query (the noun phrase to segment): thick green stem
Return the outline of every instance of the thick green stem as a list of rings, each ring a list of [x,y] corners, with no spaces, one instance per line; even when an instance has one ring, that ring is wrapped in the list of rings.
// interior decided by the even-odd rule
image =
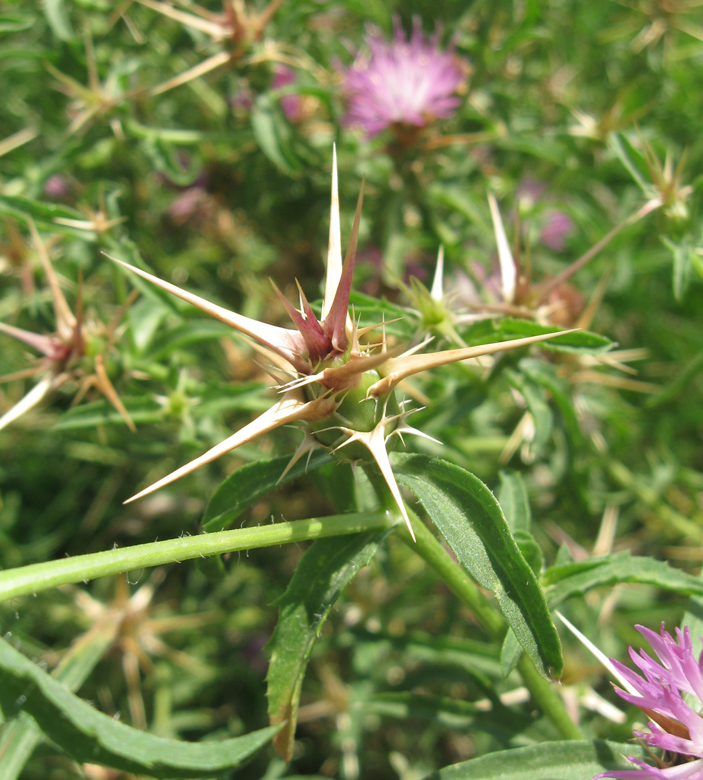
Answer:
[[[484,596],[465,570],[450,555],[425,524],[410,509],[406,507],[411,520],[416,540],[412,539],[406,527],[399,525],[396,533],[403,542],[431,566],[458,598],[469,608],[479,624],[494,641],[501,643],[507,630],[507,624],[502,616]],[[584,736],[569,715],[562,700],[549,681],[542,677],[527,654],[523,653],[518,665],[518,669],[525,685],[540,708],[565,739],[583,739]],[[380,474],[371,467],[365,470],[382,506],[392,512],[397,510],[394,500]]]
[[[0,602],[18,596],[32,594],[62,585],[84,582],[99,577],[132,571],[138,569],[231,552],[341,535],[348,535],[386,527],[396,519],[384,511],[317,518],[184,537],[72,557],[0,571]]]

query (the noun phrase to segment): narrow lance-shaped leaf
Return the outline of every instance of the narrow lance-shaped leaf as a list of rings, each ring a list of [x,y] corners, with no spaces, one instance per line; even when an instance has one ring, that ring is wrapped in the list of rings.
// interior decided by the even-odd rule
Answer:
[[[323,624],[342,590],[359,570],[370,562],[389,529],[379,532],[371,532],[348,537],[317,540],[304,555],[286,591],[279,602],[280,611],[278,623],[268,646],[272,655],[267,676],[270,720],[273,725],[286,723],[274,739],[274,743],[285,761],[291,760],[302,682],[311,652]]]
[[[563,664],[560,641],[535,574],[522,556],[499,506],[491,491],[475,476],[461,468],[448,462],[419,455],[395,456],[397,480],[412,490],[446,540],[459,561],[481,586],[494,591],[502,611],[522,646],[542,673],[546,675],[550,669],[559,675]]]
[[[209,501],[202,522],[202,527],[205,532],[220,531],[229,528],[239,515],[250,505],[282,484],[298,477],[303,473],[317,468],[330,460],[330,456],[320,451],[307,463],[301,462],[291,467],[284,478],[282,475],[290,460],[288,456],[272,459],[261,460],[243,465],[221,483]]]
[[[628,551],[603,557],[549,568],[542,576],[542,582],[546,586],[548,601],[554,607],[573,595],[580,595],[595,587],[612,585],[625,582],[652,585],[670,591],[688,595],[703,596],[703,581],[671,566],[665,562],[646,557],[631,556]]]
[[[62,657],[61,661],[51,673],[52,677],[72,691],[78,690],[113,643],[119,625],[119,621],[108,620],[95,624],[88,632],[77,639]],[[21,718],[17,718],[6,723],[0,732],[0,777],[4,780],[16,780],[20,775],[24,766],[35,748],[42,739],[42,735],[31,722]]]
[[[692,637],[699,637],[703,636],[703,594],[695,596],[691,596],[687,609],[681,622],[680,628],[683,630],[684,627],[688,626]],[[699,578],[703,584],[703,571],[699,574]]]
[[[544,396],[542,388],[523,374],[511,370],[506,372],[509,383],[522,395],[531,416],[535,431],[531,446],[536,453],[541,453],[549,441],[551,436],[553,425],[553,414]]]
[[[446,767],[426,777],[425,780],[519,780],[590,780],[599,773],[610,770],[633,769],[631,765],[622,754],[643,757],[647,754],[641,746],[630,744],[621,744],[600,740],[588,741],[574,741],[552,742],[488,754],[479,758]]]
[[[79,763],[97,763],[127,772],[159,778],[208,778],[230,771],[240,765],[273,737],[279,727],[269,727],[237,738],[214,742],[190,743],[156,736],[125,725],[93,708],[4,641],[0,639],[0,705],[6,718],[13,717],[21,711],[31,717],[50,740]]]
[[[528,494],[523,480],[519,472],[513,471],[503,471],[499,474],[501,485],[498,500],[512,531],[520,530],[529,531],[531,524],[531,513]]]

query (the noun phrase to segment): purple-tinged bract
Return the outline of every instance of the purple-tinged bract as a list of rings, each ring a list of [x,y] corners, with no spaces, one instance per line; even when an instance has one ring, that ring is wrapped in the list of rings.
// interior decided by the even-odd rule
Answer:
[[[464,63],[452,50],[446,52],[439,50],[437,32],[428,40],[422,32],[420,19],[415,17],[412,36],[408,39],[397,21],[393,41],[389,43],[375,30],[370,30],[366,39],[371,56],[359,55],[351,68],[344,71],[344,85],[348,108],[344,119],[345,125],[362,127],[369,137],[373,137],[392,125],[423,127],[436,119],[449,118],[462,100],[455,94],[463,83],[466,70]]]
[[[676,639],[669,634],[662,623],[660,634],[642,626],[636,626],[655,652],[659,660],[655,660],[644,650],[636,651],[630,647],[630,657],[643,675],[638,674],[616,660],[612,661],[630,692],[616,688],[616,692],[625,700],[642,709],[649,719],[649,733],[633,732],[649,746],[665,751],[665,761],[660,761],[660,766],[652,766],[636,759],[629,758],[639,769],[606,772],[593,779],[609,777],[624,780],[652,779],[661,780],[703,780],[703,666],[703,651],[695,657],[689,628],[676,629]]]

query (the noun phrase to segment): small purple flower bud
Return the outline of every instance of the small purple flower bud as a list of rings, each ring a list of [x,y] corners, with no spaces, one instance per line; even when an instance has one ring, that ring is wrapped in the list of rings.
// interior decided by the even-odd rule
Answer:
[[[68,182],[65,177],[58,175],[53,175],[45,182],[44,189],[44,194],[49,198],[56,200],[63,200],[70,194],[70,187]]]
[[[566,247],[566,241],[572,233],[574,228],[573,219],[563,212],[557,211],[550,215],[540,234],[540,241],[549,248],[556,252],[562,252]]]

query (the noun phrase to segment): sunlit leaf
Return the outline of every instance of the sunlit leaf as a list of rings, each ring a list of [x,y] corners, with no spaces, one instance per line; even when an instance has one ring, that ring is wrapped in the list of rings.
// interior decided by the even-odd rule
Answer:
[[[277,733],[279,726],[269,727],[240,737],[218,741],[191,743],[156,736],[125,725],[96,710],[8,644],[4,639],[0,643],[0,705],[6,719],[22,712],[31,717],[50,740],[78,762],[97,763],[127,772],[162,778],[208,778],[240,766]]]
[[[395,464],[398,481],[410,488],[440,531],[459,561],[480,585],[495,592],[499,605],[521,644],[544,675],[551,669],[558,675],[563,665],[560,641],[535,574],[520,552],[498,503],[489,489],[476,477],[462,468],[441,460],[419,455],[397,456]]]

